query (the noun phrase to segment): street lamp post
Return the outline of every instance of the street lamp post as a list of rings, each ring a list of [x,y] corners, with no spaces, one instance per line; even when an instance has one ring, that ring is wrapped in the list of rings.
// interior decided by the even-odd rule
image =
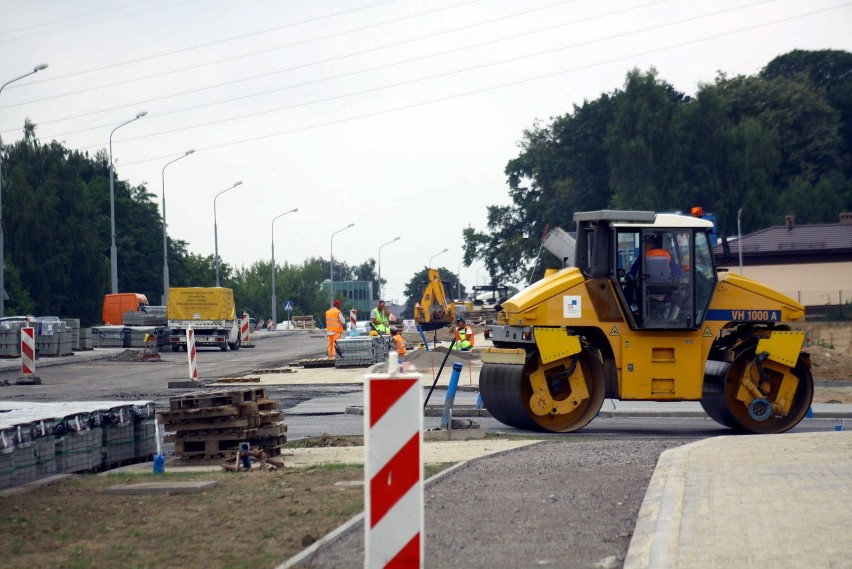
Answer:
[[[426,267],[431,268],[432,266],[432,260],[437,256],[438,256],[443,253],[448,251],[448,248],[446,248],[444,249],[438,253],[437,253],[431,257],[430,257],[428,266]]]
[[[5,317],[5,296],[6,298],[4,268],[5,264],[4,245],[5,232],[3,228],[2,217],[2,141],[0,138],[0,317]],[[48,67],[48,64],[39,64],[34,67],[32,71],[15,78],[3,84],[0,88],[0,93],[7,85],[24,78]]]
[[[392,240],[383,244],[379,247],[378,254],[378,278],[380,290],[379,291],[379,295],[380,299],[384,299],[383,292],[381,274],[381,251],[383,247],[399,240],[400,239],[399,235]]]
[[[167,306],[168,300],[169,278],[169,273],[167,253],[167,234],[166,211],[166,199],[164,174],[167,166],[194,153],[194,149],[189,149],[185,154],[166,163],[163,168],[161,177],[162,181],[162,205],[163,227],[163,249],[164,253],[163,274],[163,295],[161,300],[163,305]]]
[[[114,176],[114,169],[112,153],[112,137],[115,131],[124,126],[147,115],[147,111],[141,111],[133,118],[119,125],[112,130],[109,137],[109,153],[110,193],[111,242],[111,292],[114,294],[118,292],[117,255],[115,220]]]
[[[271,226],[271,233],[272,237],[271,244],[272,261],[271,280],[272,291],[271,302],[271,309],[274,326],[277,325],[277,312],[276,289],[275,278],[276,268],[274,250],[274,224],[277,219],[291,213],[297,212],[299,208],[295,208],[278,215],[272,219]]]
[[[230,187],[216,194],[214,198],[214,246],[215,268],[215,286],[219,288],[220,282],[219,269],[220,265],[218,251],[218,234],[217,225],[216,202],[217,198],[224,193],[233,189],[242,184],[242,181],[237,181]]]
[[[336,234],[354,226],[354,223],[350,223],[350,224],[343,228],[339,230],[332,233],[330,243],[330,306],[333,302],[334,298],[334,291],[333,268],[333,239]]]

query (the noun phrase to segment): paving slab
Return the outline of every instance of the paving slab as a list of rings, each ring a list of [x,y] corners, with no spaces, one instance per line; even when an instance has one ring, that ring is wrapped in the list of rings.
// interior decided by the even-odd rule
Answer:
[[[624,569],[669,568],[748,567],[798,568],[803,567],[852,567],[852,542],[849,531],[852,520],[852,432],[839,432],[714,437],[664,452],[660,458],[643,501],[624,565]]]

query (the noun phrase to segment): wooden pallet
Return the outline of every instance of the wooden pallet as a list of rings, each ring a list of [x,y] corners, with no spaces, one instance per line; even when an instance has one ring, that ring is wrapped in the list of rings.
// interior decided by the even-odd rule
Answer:
[[[214,407],[198,408],[182,409],[170,411],[165,411],[158,413],[159,421],[164,424],[185,421],[193,421],[221,417],[237,416],[239,413],[239,407],[232,405],[223,405]]]
[[[266,392],[264,388],[250,389],[239,388],[212,392],[197,392],[170,398],[170,410],[158,414],[159,419],[170,433],[165,438],[166,442],[175,443],[175,456],[185,459],[197,459],[216,458],[237,451],[241,442],[248,442],[253,448],[263,448],[269,455],[278,455],[286,441],[287,426],[282,421],[282,414],[277,401],[266,397]]]
[[[230,377],[218,378],[214,380],[214,383],[259,383],[261,378],[258,376],[249,376],[245,377]]]
[[[210,407],[226,405],[238,405],[244,402],[253,401],[266,398],[265,388],[250,388],[252,389],[229,390],[206,392],[195,392],[170,398],[170,410],[174,411],[184,409]]]

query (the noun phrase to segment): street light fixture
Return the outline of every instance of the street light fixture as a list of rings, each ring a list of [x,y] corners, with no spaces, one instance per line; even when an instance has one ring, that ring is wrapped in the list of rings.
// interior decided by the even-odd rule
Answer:
[[[432,266],[432,261],[435,257],[448,251],[448,248],[446,248],[444,249],[438,253],[437,253],[431,257],[430,257],[428,266],[426,267],[431,268]]]
[[[354,223],[350,223],[350,224],[343,228],[331,234],[330,249],[330,307],[333,302],[334,298],[334,291],[333,268],[333,239],[336,234],[346,230],[354,226]]]
[[[220,195],[233,189],[242,184],[242,181],[237,181],[230,187],[216,194],[214,198],[214,245],[215,267],[215,286],[219,288],[220,284],[219,269],[220,265],[218,251],[218,234],[217,225],[216,204],[216,200]]]
[[[5,299],[6,297],[4,267],[5,263],[4,250],[4,241],[5,233],[3,229],[2,216],[2,141],[0,138],[0,317],[5,317]],[[39,64],[34,67],[32,71],[4,83],[0,88],[0,93],[7,85],[24,78],[48,67],[48,64]]]
[[[271,234],[272,238],[271,242],[272,264],[272,277],[271,281],[272,287],[271,307],[273,323],[275,327],[277,324],[277,312],[276,289],[275,278],[276,268],[274,250],[274,224],[277,219],[291,213],[297,212],[299,208],[295,208],[278,215],[272,219],[271,226]]]
[[[379,247],[378,254],[378,278],[380,290],[379,291],[379,295],[380,299],[384,299],[383,292],[381,274],[381,251],[383,247],[399,240],[400,239],[399,235],[392,240],[388,242],[383,244]]]
[[[133,118],[119,125],[112,130],[109,137],[109,153],[110,193],[111,242],[111,292],[114,294],[118,292],[117,255],[115,220],[114,176],[114,169],[112,153],[112,136],[116,130],[147,115],[147,111],[141,111]]]
[[[190,155],[196,151],[190,148],[185,154],[166,163],[163,168],[161,177],[162,181],[162,206],[163,228],[163,249],[164,253],[163,274],[163,288],[162,305],[167,306],[168,302],[169,276],[168,260],[167,255],[167,235],[166,212],[166,198],[164,174],[167,166]]]

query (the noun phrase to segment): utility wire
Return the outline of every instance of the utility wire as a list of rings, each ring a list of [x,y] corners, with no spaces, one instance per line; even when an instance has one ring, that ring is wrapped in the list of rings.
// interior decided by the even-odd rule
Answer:
[[[92,91],[165,76],[233,61],[284,49],[342,36],[436,13],[483,1],[484,0],[468,0],[465,2],[448,7],[444,7],[356,28],[328,35],[256,51],[209,62],[185,67],[112,83],[39,99],[32,100],[24,103],[17,103],[17,105],[54,99]],[[45,82],[139,62],[211,46],[284,29],[297,25],[329,18],[338,15],[354,12],[354,10],[319,18],[268,30],[248,34],[167,53],[110,65],[81,72],[31,81],[20,85],[19,88]],[[389,0],[369,6],[371,7],[391,2],[396,0]]]
[[[237,101],[353,76],[401,65],[511,40],[622,13],[669,1],[671,0],[654,0],[645,4],[539,29],[456,48],[351,72],[226,99],[160,113],[158,117]],[[256,79],[361,55],[413,42],[508,19],[561,4],[571,3],[577,0],[564,0],[554,4],[452,29],[357,52],[258,75],[251,77],[206,87],[199,88],[100,110],[63,118],[39,122],[39,126],[95,115],[205,91],[250,80]],[[112,123],[62,134],[55,136],[63,136],[105,127]],[[2,131],[8,133],[14,132],[18,129],[13,128]]]
[[[199,0],[186,0],[186,1],[175,4],[153,8],[123,15],[110,17],[57,29],[34,33],[26,36],[4,39],[0,39],[0,44],[7,43],[58,32],[104,22],[143,14],[168,8],[174,8],[186,4],[196,2]],[[49,25],[51,24],[40,24],[32,27],[40,27]],[[87,16],[78,16],[69,19],[78,19]],[[125,8],[115,8],[107,11],[112,11]],[[14,31],[10,31],[5,33],[14,33]],[[42,81],[34,81],[37,83]]]
[[[750,4],[684,18],[670,22],[648,26],[634,31],[619,33],[592,40],[578,42],[565,46],[540,51],[515,57],[423,77],[394,83],[390,85],[369,88],[325,98],[227,118],[141,135],[131,138],[122,139],[122,141],[129,141],[215,125],[302,107],[385,90],[398,87],[450,76],[528,59],[580,47],[622,38],[723,14],[733,12],[763,4],[774,2],[776,0],[758,0]],[[110,125],[90,128],[48,136],[54,138],[90,131]],[[100,145],[92,145],[84,149],[97,147]]]
[[[80,19],[97,15],[102,15],[109,12],[113,12],[126,9],[134,5],[132,4],[125,4],[127,5],[113,7],[108,9],[100,10],[96,12],[91,12],[57,20],[50,21],[23,27],[18,27],[15,29],[9,29],[0,31],[0,35],[12,34],[38,28]],[[147,2],[142,3],[151,3],[159,0],[150,0]],[[51,32],[42,32],[46,34]],[[125,16],[117,16],[119,18]]]
[[[660,48],[645,51],[550,73],[473,90],[429,100],[325,122],[289,130],[196,148],[196,153],[265,140],[276,137],[315,129],[429,105],[518,85],[624,61],[635,58],[662,52],[771,26],[851,6],[852,2],[780,19],[770,22],[748,26],[735,30],[691,40]],[[174,154],[167,154],[154,157],[125,163],[124,167],[160,160],[174,156]],[[91,146],[77,149],[77,151],[94,148]]]

